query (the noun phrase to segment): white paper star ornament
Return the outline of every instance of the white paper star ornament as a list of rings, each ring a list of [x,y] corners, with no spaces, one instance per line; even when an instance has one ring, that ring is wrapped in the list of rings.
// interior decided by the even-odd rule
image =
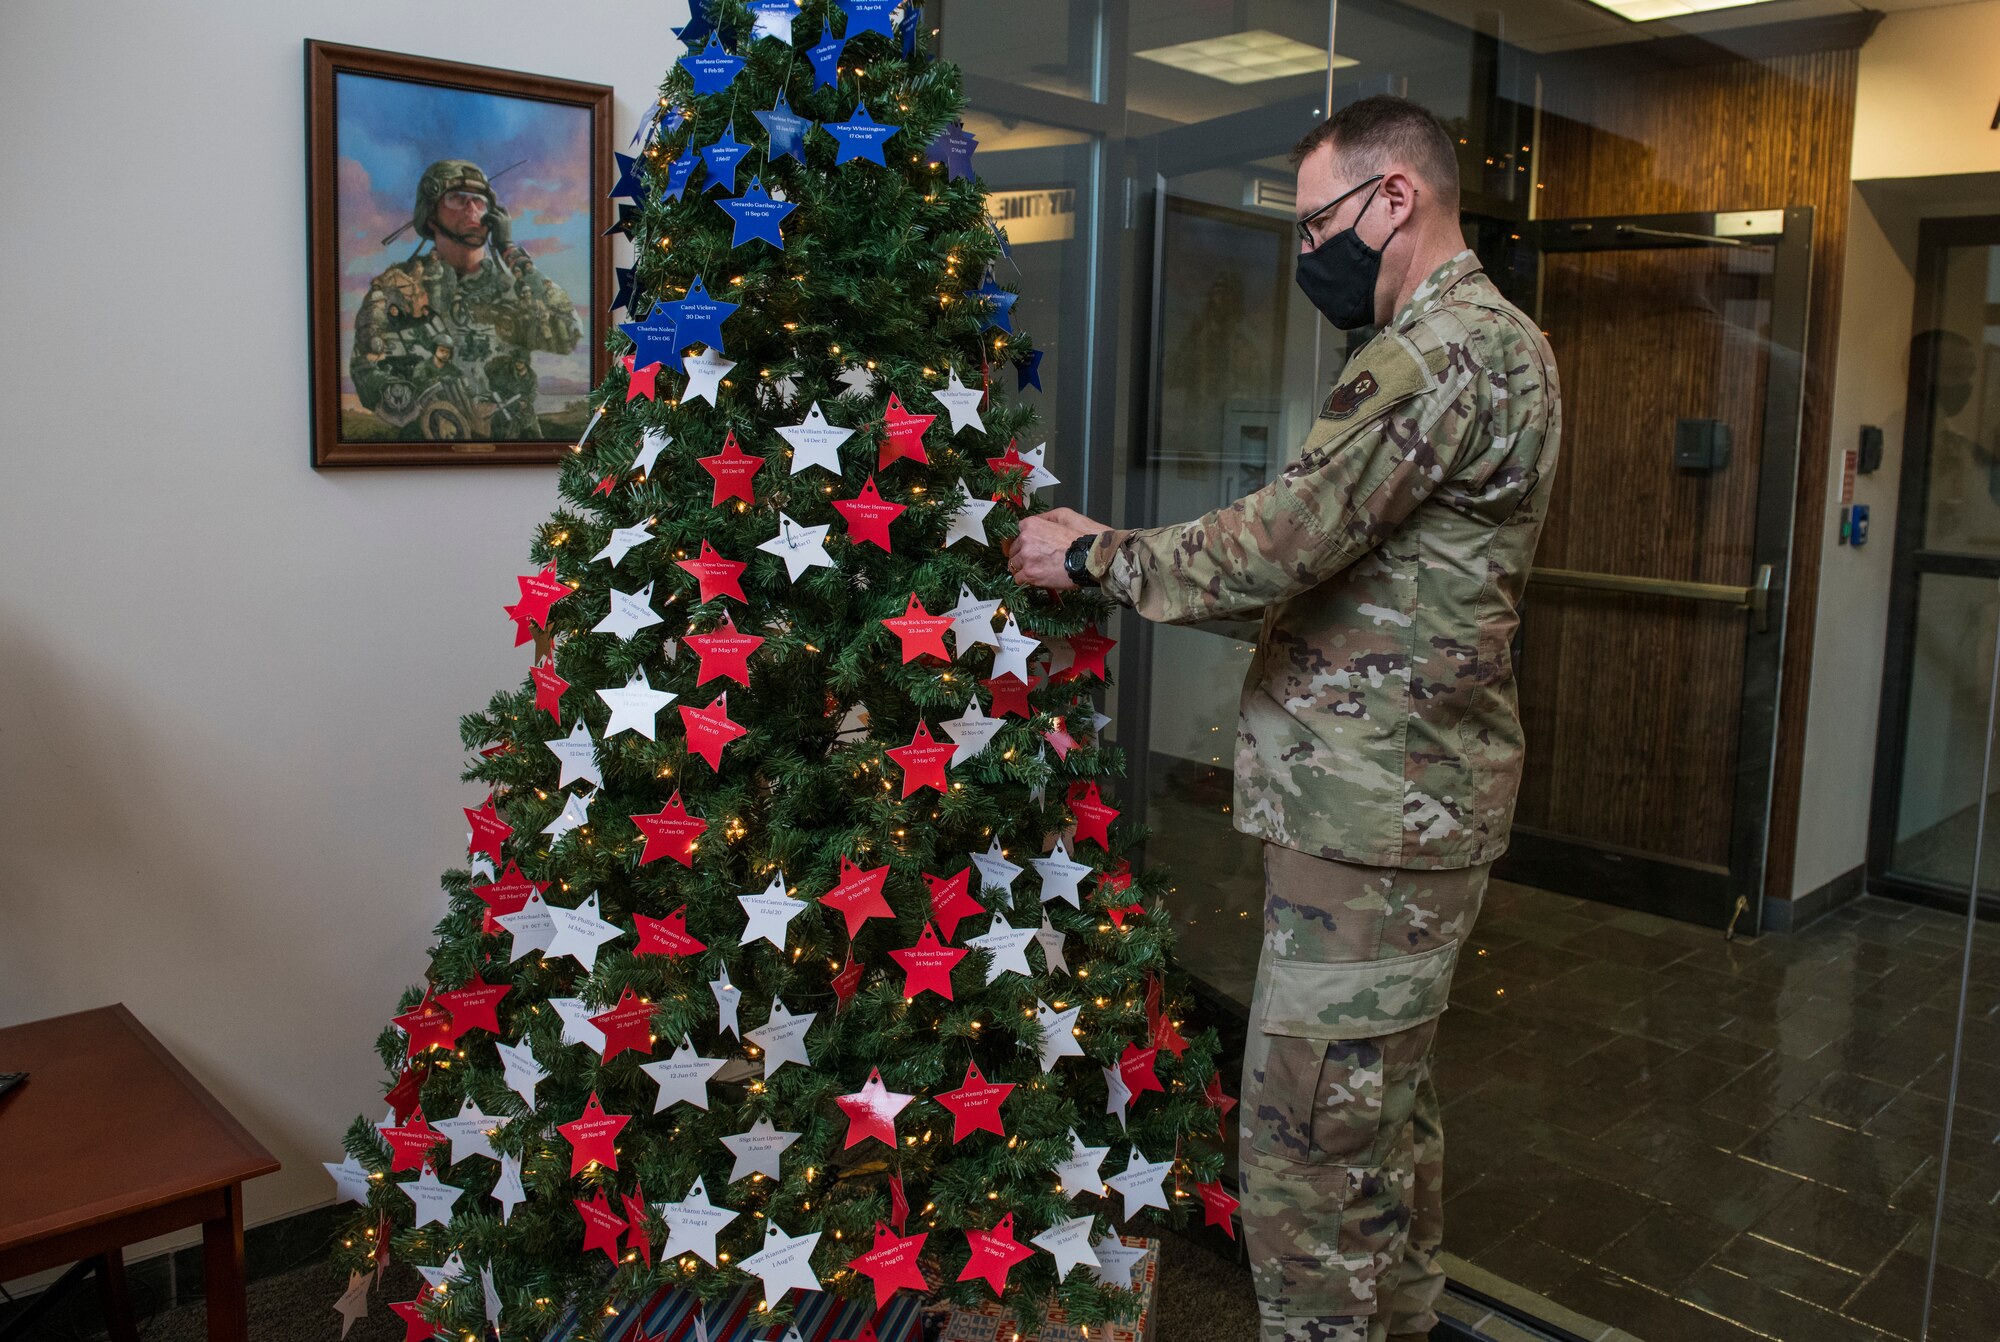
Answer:
[[[803,526],[781,511],[779,533],[758,546],[759,550],[779,556],[786,564],[788,579],[795,582],[809,569],[815,567],[836,567],[835,562],[824,546],[830,530],[830,524]]]
[[[792,448],[791,474],[797,474],[811,466],[818,466],[837,476],[843,474],[838,448],[852,436],[854,430],[834,425],[828,422],[818,402],[814,402],[801,423],[793,426],[780,426],[775,430]]]
[[[610,593],[610,608],[605,616],[593,627],[592,632],[610,633],[623,640],[629,640],[643,629],[663,623],[663,619],[652,607],[653,583],[649,582],[635,592],[625,592],[613,587]]]
[[[681,398],[682,404],[690,404],[697,400],[707,400],[712,406],[716,406],[722,379],[736,366],[735,362],[727,359],[713,349],[705,348],[700,354],[688,356],[685,361],[688,382]]]
[[[369,1171],[349,1152],[340,1163],[321,1162],[335,1182],[337,1201],[352,1201],[365,1206],[369,1200],[370,1188]]]
[[[440,1181],[432,1167],[426,1163],[416,1181],[399,1183],[397,1187],[412,1201],[416,1209],[415,1225],[419,1227],[433,1222],[443,1225],[449,1224],[453,1204],[462,1195],[463,1190]]]
[[[767,1223],[765,1248],[741,1260],[738,1267],[763,1279],[766,1302],[773,1304],[782,1301],[789,1290],[819,1291],[823,1285],[810,1265],[810,1257],[820,1238],[820,1231],[797,1237],[789,1236],[772,1220]]]
[[[986,972],[986,982],[990,985],[1003,973],[1015,973],[1031,978],[1033,972],[1026,958],[1025,947],[1036,937],[1036,928],[1014,928],[996,915],[990,930],[965,942],[969,947],[986,950],[990,957]]]
[[[983,390],[970,388],[962,383],[954,369],[949,371],[948,388],[942,391],[932,391],[932,396],[950,413],[951,431],[954,435],[969,427],[982,433],[985,427],[977,409],[984,396]]]
[[[657,713],[677,698],[675,693],[652,688],[642,666],[623,687],[600,689],[595,692],[613,710],[603,735],[607,739],[623,731],[636,731],[649,740],[656,740]]]
[[[654,1113],[662,1112],[677,1102],[685,1102],[704,1110],[709,1108],[707,1084],[728,1059],[703,1057],[685,1035],[682,1043],[668,1059],[642,1065],[641,1070],[655,1081],[658,1091]]]
[[[1103,1185],[1101,1166],[1109,1150],[1109,1146],[1087,1146],[1075,1131],[1071,1129],[1072,1154],[1069,1159],[1058,1164],[1055,1169],[1061,1183],[1063,1196],[1067,1198],[1101,1193]]]
[[[768,1118],[759,1118],[746,1132],[722,1136],[721,1141],[736,1157],[730,1178],[732,1183],[759,1172],[769,1179],[780,1179],[780,1162],[783,1151],[800,1137],[800,1133],[779,1131]]]
[[[545,746],[560,760],[561,773],[557,787],[566,788],[571,782],[582,779],[596,786],[602,787],[602,776],[595,758],[595,743],[585,722],[579,716],[568,737],[544,742]]]
[[[771,1007],[771,1015],[766,1024],[748,1032],[746,1038],[764,1051],[764,1074],[767,1079],[788,1062],[810,1068],[805,1046],[805,1035],[817,1017],[817,1012],[791,1014],[780,999],[774,998]]]
[[[599,917],[599,896],[594,892],[573,909],[548,904],[548,911],[556,927],[545,956],[551,959],[564,955],[572,956],[587,972],[594,971],[598,951],[602,946],[624,934],[622,928]]]
[[[1124,1197],[1124,1217],[1129,1219],[1139,1210],[1149,1206],[1167,1210],[1164,1192],[1164,1181],[1172,1166],[1171,1161],[1148,1162],[1136,1146],[1132,1146],[1126,1170],[1107,1179],[1106,1184]]]
[[[780,869],[763,892],[738,895],[738,900],[749,921],[742,937],[742,945],[747,946],[760,938],[781,951],[785,950],[790,922],[808,907],[806,903],[787,894],[783,873]]]
[[[943,545],[948,547],[962,540],[968,540],[983,547],[990,544],[985,527],[985,518],[997,504],[993,501],[975,498],[961,477],[955,487],[960,497],[958,510],[952,515]]]
[[[684,1253],[691,1253],[712,1265],[717,1265],[717,1234],[742,1214],[737,1210],[713,1204],[706,1193],[703,1179],[697,1177],[682,1201],[656,1204],[668,1230],[668,1236],[661,1253],[661,1262],[666,1262]]]
[[[1084,1053],[1073,1032],[1082,1005],[1073,1006],[1063,1011],[1057,1011],[1037,1000],[1037,1022],[1042,1032],[1041,1051],[1042,1070],[1046,1073],[1063,1057],[1083,1057]]]

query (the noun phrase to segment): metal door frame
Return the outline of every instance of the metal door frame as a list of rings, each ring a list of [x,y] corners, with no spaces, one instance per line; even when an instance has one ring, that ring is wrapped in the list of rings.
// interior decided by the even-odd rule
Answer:
[[[1540,586],[1596,586],[1671,599],[1725,599],[1765,615],[1746,619],[1741,705],[1738,717],[1728,865],[1720,866],[1587,842],[1519,825],[1495,874],[1509,880],[1689,921],[1751,933],[1761,930],[1796,495],[1810,306],[1812,207],[1784,208],[1781,231],[1718,236],[1718,219],[1742,212],[1617,216],[1539,221],[1511,227],[1535,253],[1617,250],[1635,251],[1725,246],[1769,246],[1772,254],[1770,346],[1795,357],[1770,360],[1766,381],[1751,567],[1760,579],[1745,589],[1671,590],[1633,580],[1575,581],[1612,575],[1547,575]],[[1531,574],[1528,605],[1532,605],[1535,577]]]

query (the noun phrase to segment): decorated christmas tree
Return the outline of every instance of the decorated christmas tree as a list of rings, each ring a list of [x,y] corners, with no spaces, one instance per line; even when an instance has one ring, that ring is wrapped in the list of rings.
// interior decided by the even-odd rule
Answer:
[[[526,680],[462,723],[472,777],[491,789],[470,820],[469,867],[449,872],[425,985],[410,988],[380,1039],[392,1116],[351,1126],[335,1181],[363,1207],[342,1239],[349,1321],[390,1258],[420,1266],[429,1284],[397,1310],[410,1334],[541,1336],[574,1309],[586,1333],[614,1306],[673,1287],[716,1301],[751,1288],[758,1324],[781,1324],[806,1290],[885,1302],[899,1287],[1037,1317],[1054,1292],[1072,1320],[1090,1324],[1134,1312],[1118,1230],[1152,1215],[1228,1223],[1215,1039],[1183,1016],[1158,873],[1133,871],[1125,854],[1140,837],[1103,792],[1122,767],[1095,699],[1105,684],[1107,602],[1093,590],[1052,595],[1015,586],[999,547],[1055,479],[1032,441],[1040,354],[1012,322],[1006,238],[988,222],[956,68],[932,59],[920,13],[888,0],[715,0],[678,34],[687,46],[615,187],[635,250],[613,362],[506,615],[533,662]]]

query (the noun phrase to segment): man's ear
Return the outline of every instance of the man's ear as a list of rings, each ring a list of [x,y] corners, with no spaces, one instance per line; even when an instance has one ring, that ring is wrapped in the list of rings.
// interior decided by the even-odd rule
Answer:
[[[1414,206],[1420,189],[1412,176],[1400,168],[1391,168],[1386,173],[1379,190],[1384,199],[1385,211],[1398,226],[1407,219]]]

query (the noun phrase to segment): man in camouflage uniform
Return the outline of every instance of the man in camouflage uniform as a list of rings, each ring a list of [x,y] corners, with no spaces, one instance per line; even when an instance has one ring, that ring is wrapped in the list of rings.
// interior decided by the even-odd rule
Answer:
[[[1344,366],[1296,460],[1272,485],[1183,525],[1116,531],[1063,508],[1024,521],[1009,562],[1020,581],[1057,590],[1092,580],[1143,617],[1174,624],[1261,611],[1261,633],[1241,697],[1234,824],[1265,840],[1264,936],[1243,1075],[1242,1209],[1266,1342],[1399,1342],[1428,1334],[1444,1276],[1434,1260],[1442,1237],[1442,1130],[1428,1062],[1456,959],[1476,917],[1492,864],[1507,845],[1524,750],[1509,649],[1558,454],[1558,389],[1551,351],[1535,325],[1502,298],[1460,239],[1454,146],[1428,112],[1402,99],[1378,96],[1349,106],[1299,144],[1300,285],[1336,325],[1381,328]]]
[[[360,402],[404,439],[531,441],[545,436],[537,415],[533,352],[569,353],[582,339],[574,304],[563,290],[536,270],[526,250],[511,243],[509,218],[480,167],[465,160],[444,160],[431,164],[420,178],[412,223],[418,235],[432,244],[431,250],[388,268],[372,281],[356,316],[349,372]]]

